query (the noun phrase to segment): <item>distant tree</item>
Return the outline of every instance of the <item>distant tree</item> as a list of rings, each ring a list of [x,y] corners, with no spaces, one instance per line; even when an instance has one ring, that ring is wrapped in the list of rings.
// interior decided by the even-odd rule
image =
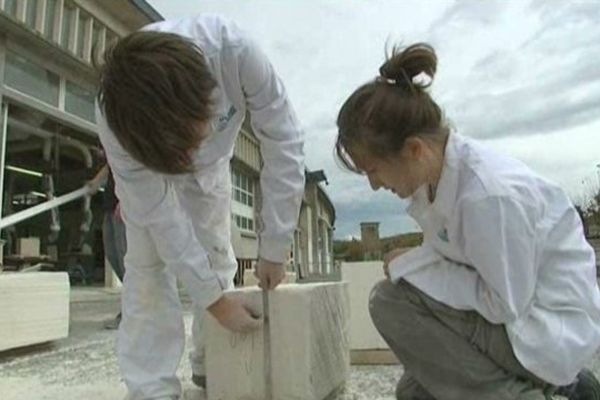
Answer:
[[[354,238],[348,241],[334,241],[334,258],[349,261],[363,261],[362,249],[362,245],[360,241]]]
[[[348,261],[363,261],[363,253],[362,244],[360,241],[353,239],[348,245],[347,249]]]
[[[598,229],[600,226],[600,189],[597,184],[587,183],[584,180],[584,193],[582,197],[575,201],[575,207],[582,220],[586,237],[590,237],[590,235],[597,235]]]

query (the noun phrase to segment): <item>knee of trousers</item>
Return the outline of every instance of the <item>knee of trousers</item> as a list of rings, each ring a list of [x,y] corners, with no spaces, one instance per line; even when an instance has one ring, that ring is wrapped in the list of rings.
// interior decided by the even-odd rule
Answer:
[[[405,385],[402,385],[402,382],[399,382],[396,387],[395,393],[396,399],[397,400],[411,400],[415,399],[415,394],[413,388],[406,387]]]
[[[371,318],[376,327],[381,331],[385,331],[389,325],[397,323],[401,320],[409,320],[415,308],[409,299],[409,293],[412,287],[406,281],[400,281],[397,285],[387,280],[382,280],[375,285],[372,290],[369,297],[369,310]]]
[[[411,400],[415,398],[411,395],[413,394],[408,392],[405,388],[400,386],[401,385],[397,385],[396,388],[395,392],[396,400]]]

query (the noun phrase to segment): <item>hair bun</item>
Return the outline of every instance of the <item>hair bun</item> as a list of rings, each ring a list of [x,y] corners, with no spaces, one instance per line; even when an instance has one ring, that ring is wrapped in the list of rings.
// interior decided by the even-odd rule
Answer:
[[[385,82],[394,83],[400,86],[406,85],[412,87],[425,88],[431,85],[437,69],[437,57],[435,51],[432,46],[426,43],[417,43],[405,48],[398,46],[394,46],[391,55],[387,55],[387,60],[379,69],[380,75]],[[431,79],[414,79],[424,73]]]

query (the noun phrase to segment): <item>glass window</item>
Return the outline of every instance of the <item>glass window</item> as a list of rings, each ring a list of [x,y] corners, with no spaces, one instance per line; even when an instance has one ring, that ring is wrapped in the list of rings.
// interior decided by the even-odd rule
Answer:
[[[85,14],[80,13],[78,21],[77,42],[76,53],[79,57],[84,58],[84,51],[86,39],[86,35],[88,18]]]
[[[38,0],[28,0],[26,4],[27,5],[25,23],[28,26],[33,29],[35,29],[36,19],[37,14]]]
[[[62,25],[61,38],[60,42],[61,46],[68,49],[69,45],[70,37],[73,30],[74,25],[75,13],[75,9],[72,5],[65,4],[63,12],[63,18]]]
[[[254,231],[255,225],[253,219],[238,215],[234,214],[232,218],[233,218],[237,227],[243,230],[250,231]]]
[[[52,39],[53,38],[57,4],[57,0],[46,0],[46,9],[44,25],[44,35],[48,38]]]
[[[59,91],[59,76],[20,56],[12,52],[8,52],[6,58],[5,83],[12,88],[34,97],[40,100],[58,107]]]
[[[100,45],[99,40],[100,40],[101,30],[102,27],[98,21],[94,20],[93,22],[92,39],[92,54],[93,54],[98,51],[97,50]]]
[[[95,122],[95,92],[82,87],[67,80],[65,99],[65,110],[70,113],[74,114],[91,122]]]
[[[117,38],[116,34],[111,31],[110,32],[107,28],[106,35],[105,46],[109,47],[107,46],[113,45]]]
[[[17,10],[17,0],[5,0],[4,3],[4,11],[12,16],[16,18]]]
[[[236,201],[240,202],[245,205],[252,207],[254,203],[253,199],[254,185],[254,180],[252,177],[236,171],[232,171],[232,182],[235,194],[233,197]]]

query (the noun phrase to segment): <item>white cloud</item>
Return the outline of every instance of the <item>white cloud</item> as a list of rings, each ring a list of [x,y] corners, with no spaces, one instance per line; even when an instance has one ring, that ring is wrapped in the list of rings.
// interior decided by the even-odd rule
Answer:
[[[333,149],[336,133],[335,120],[341,103],[360,84],[375,77],[384,57],[385,43],[427,41],[436,47],[440,61],[433,92],[459,132],[487,140],[494,147],[518,157],[544,176],[556,181],[575,197],[581,195],[582,181],[595,176],[599,150],[600,108],[600,70],[596,64],[600,56],[600,6],[597,1],[570,2],[541,0],[527,1],[404,1],[290,0],[284,1],[232,0],[149,0],[166,17],[179,17],[202,12],[218,13],[230,17],[253,35],[262,46],[283,79],[307,134],[307,165],[314,169],[326,169],[330,184],[326,189],[338,209],[337,236],[358,235],[360,222],[364,220],[381,221],[384,234],[414,229],[414,225],[403,212],[404,203],[388,195],[372,193],[365,179],[341,170],[334,161]]]

